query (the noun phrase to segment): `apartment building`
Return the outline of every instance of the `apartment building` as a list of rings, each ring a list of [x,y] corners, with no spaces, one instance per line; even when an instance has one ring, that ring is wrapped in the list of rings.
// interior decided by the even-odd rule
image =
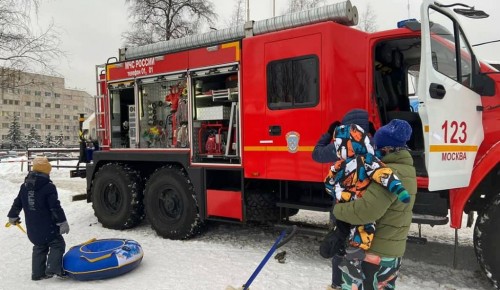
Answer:
[[[64,145],[77,145],[79,140],[79,114],[83,113],[88,117],[94,112],[94,98],[85,91],[65,88],[65,82],[64,78],[38,74],[26,73],[5,69],[1,69],[0,114],[0,143],[6,143],[10,125],[15,115],[19,116],[20,129],[23,136],[28,135],[32,127],[36,128],[43,141],[49,133],[53,136],[63,136]]]

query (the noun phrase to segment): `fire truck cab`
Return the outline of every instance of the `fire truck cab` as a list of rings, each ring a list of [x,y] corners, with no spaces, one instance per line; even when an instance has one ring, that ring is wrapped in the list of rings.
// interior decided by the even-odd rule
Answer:
[[[351,27],[357,20],[356,9],[348,1],[267,20],[246,23],[244,27],[234,28],[138,47],[121,49],[119,58],[96,67],[98,88],[96,111],[100,150],[93,153],[93,160],[87,160],[85,173],[76,174],[87,178],[87,200],[92,203],[97,218],[105,227],[119,229],[134,227],[146,216],[152,227],[160,236],[173,239],[184,239],[194,236],[206,220],[245,222],[250,221],[283,222],[300,210],[330,211],[333,199],[324,191],[323,180],[330,165],[313,162],[311,154],[317,141],[333,121],[340,120],[347,111],[356,108],[367,109],[375,129],[394,119],[404,119],[412,125],[413,134],[409,144],[418,176],[419,191],[414,209],[416,223],[437,225],[449,223],[455,229],[462,227],[462,213],[478,213],[475,237],[476,252],[483,268],[497,281],[500,273],[500,257],[491,254],[500,235],[494,224],[500,222],[499,165],[500,148],[499,143],[500,131],[498,109],[500,98],[497,93],[500,77],[495,69],[478,60],[454,13],[434,1],[423,1],[420,21],[403,21],[397,29],[368,34]]]

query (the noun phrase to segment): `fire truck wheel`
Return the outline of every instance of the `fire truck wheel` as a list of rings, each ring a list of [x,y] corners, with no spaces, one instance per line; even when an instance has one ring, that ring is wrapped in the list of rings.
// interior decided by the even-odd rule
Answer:
[[[144,215],[142,200],[142,182],[139,174],[127,166],[122,164],[116,164],[110,163],[101,167],[96,174],[92,184],[92,202],[95,215],[104,227],[114,229],[126,229],[136,226],[143,219]]]
[[[246,206],[247,212],[246,216],[247,220],[252,221],[264,222],[267,221],[276,221],[280,218],[286,218],[287,216],[285,209],[283,211],[280,217],[280,209],[276,205],[277,200],[275,196],[271,194],[267,194],[252,190],[248,190],[246,194]],[[290,217],[297,214],[299,210],[297,209],[288,209],[288,217]]]
[[[145,188],[145,197],[144,201],[145,205],[146,216],[153,229],[162,237],[176,240],[189,238],[198,233],[201,223],[198,211],[198,207],[194,190],[192,184],[182,170],[175,168],[168,168],[164,167],[157,170],[153,173],[147,182]]]
[[[500,233],[498,226],[500,223],[500,192],[488,204],[484,210],[480,213],[475,225],[474,234],[474,245],[477,259],[481,267],[496,287],[500,287],[500,251],[498,251],[498,241],[500,241]]]

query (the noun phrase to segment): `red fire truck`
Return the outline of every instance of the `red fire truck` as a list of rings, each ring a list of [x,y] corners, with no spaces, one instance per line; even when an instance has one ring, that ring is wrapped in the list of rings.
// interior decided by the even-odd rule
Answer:
[[[118,229],[135,227],[145,216],[159,236],[172,239],[185,239],[195,235],[205,221],[213,220],[243,223],[250,221],[282,222],[299,210],[330,211],[332,198],[324,192],[323,180],[330,165],[313,162],[311,155],[316,142],[332,121],[341,119],[346,112],[354,108],[367,109],[375,129],[395,118],[407,120],[413,127],[413,135],[409,143],[418,175],[419,190],[414,210],[414,223],[436,225],[447,224],[456,229],[461,228],[463,214],[477,215],[474,234],[475,249],[481,265],[493,281],[500,280],[500,253],[494,244],[500,240],[500,182],[500,124],[498,87],[500,78],[495,69],[479,61],[455,17],[456,13],[476,18],[486,16],[484,12],[458,6],[454,12],[432,1],[423,1],[421,20],[400,22],[398,29],[367,34],[350,26],[357,22],[356,8],[346,2],[265,20],[247,23],[243,26],[137,47],[121,49],[118,57],[96,67],[98,95],[96,99],[97,130],[100,150],[94,152],[85,169],[72,174],[87,178],[87,201],[92,203],[95,214],[104,227]],[[411,99],[417,100],[418,105],[412,109]]]

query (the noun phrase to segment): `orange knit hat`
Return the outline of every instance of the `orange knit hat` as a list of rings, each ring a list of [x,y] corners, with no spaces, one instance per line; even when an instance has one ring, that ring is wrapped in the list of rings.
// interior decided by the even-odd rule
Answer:
[[[48,157],[42,156],[38,156],[34,158],[32,162],[32,171],[34,171],[42,173],[49,175],[52,167],[47,158]]]

